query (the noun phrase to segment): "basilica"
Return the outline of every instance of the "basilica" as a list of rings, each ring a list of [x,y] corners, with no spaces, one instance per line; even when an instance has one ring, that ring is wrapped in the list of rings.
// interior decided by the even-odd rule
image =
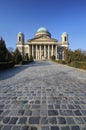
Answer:
[[[34,37],[25,42],[24,38],[24,34],[20,32],[18,33],[17,38],[17,47],[20,52],[22,56],[28,55],[29,57],[33,57],[34,60],[50,60],[52,56],[55,56],[56,60],[64,60],[64,50],[66,47],[67,49],[69,45],[68,38],[68,34],[66,32],[62,33],[61,37],[61,41],[60,42],[56,39],[51,37],[51,33],[44,27],[40,27],[42,28],[39,28],[36,32]]]

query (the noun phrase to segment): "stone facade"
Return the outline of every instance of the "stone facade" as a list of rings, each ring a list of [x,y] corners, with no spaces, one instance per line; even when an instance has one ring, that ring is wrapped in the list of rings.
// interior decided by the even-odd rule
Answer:
[[[42,27],[40,28],[39,28],[35,34],[34,38],[30,39],[26,42],[24,40],[24,34],[20,32],[18,33],[17,40],[17,47],[22,55],[23,56],[28,55],[30,58],[32,55],[33,59],[38,60],[48,60],[53,56],[55,56],[56,60],[60,60],[58,59],[64,60],[64,48],[68,48],[69,43],[68,42],[68,35],[65,31],[62,35],[61,34],[62,40],[61,42],[58,42],[58,40],[51,37],[51,33],[49,32],[48,31],[46,28]]]

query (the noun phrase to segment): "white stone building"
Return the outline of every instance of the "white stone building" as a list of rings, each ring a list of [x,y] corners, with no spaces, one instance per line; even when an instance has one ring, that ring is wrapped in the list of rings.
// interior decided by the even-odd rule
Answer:
[[[24,40],[24,34],[20,32],[18,33],[17,38],[17,47],[20,52],[22,55],[23,56],[28,55],[30,58],[32,55],[33,59],[38,60],[49,60],[51,57],[52,56],[54,55],[56,58],[56,60],[60,60],[58,59],[64,60],[64,48],[68,48],[69,43],[68,42],[68,35],[65,31],[61,36],[62,39],[61,42],[58,42],[58,40],[51,37],[51,34],[46,28],[42,27],[40,28],[39,28],[35,34],[34,38],[30,39],[26,42]]]

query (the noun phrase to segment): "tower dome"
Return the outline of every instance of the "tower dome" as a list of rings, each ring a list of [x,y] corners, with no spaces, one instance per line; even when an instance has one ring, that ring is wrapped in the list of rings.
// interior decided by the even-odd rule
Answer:
[[[45,35],[51,37],[51,35],[45,27],[40,27],[35,34],[35,37],[44,36]]]
[[[63,32],[62,35],[69,35],[65,32]]]

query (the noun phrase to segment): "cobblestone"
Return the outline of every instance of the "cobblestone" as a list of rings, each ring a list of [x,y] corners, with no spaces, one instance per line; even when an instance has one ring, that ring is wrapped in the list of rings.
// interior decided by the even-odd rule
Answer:
[[[35,61],[35,62],[22,66],[17,66],[11,69],[6,70],[4,71],[0,71],[0,130],[86,130],[86,71],[82,70],[79,70],[74,68],[48,61]]]

